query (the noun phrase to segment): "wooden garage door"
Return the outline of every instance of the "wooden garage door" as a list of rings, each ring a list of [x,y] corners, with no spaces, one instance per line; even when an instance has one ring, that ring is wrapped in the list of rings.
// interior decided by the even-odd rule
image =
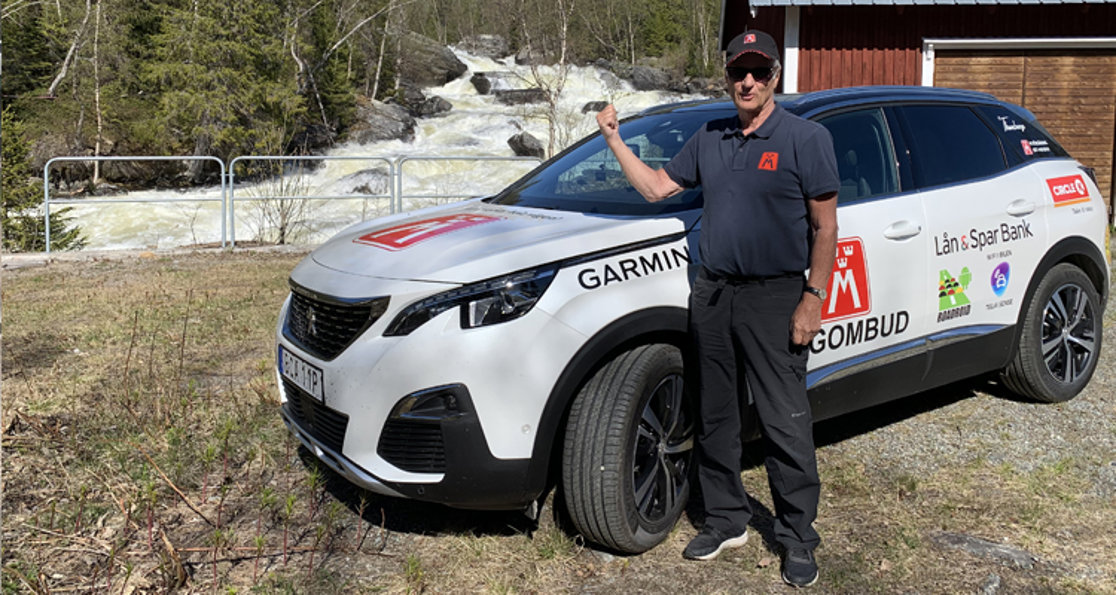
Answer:
[[[988,92],[1003,100],[1022,105],[1034,113],[1038,119],[1075,158],[1096,170],[1099,185],[1112,213],[1114,148],[1116,144],[1116,50],[972,50],[945,50],[935,53],[934,82],[936,86],[964,88]]]

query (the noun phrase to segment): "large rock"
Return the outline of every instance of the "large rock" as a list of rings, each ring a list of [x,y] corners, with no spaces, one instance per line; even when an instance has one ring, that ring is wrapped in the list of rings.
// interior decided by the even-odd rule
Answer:
[[[507,57],[510,53],[510,46],[508,42],[504,37],[497,35],[492,35],[482,34],[467,37],[461,40],[457,47],[472,54],[496,60]]]
[[[300,131],[294,134],[286,149],[287,154],[314,155],[320,155],[333,144],[335,137],[334,131],[321,123],[313,123],[308,125]]]
[[[538,88],[532,88],[530,89],[502,90],[495,91],[494,94],[501,103],[508,105],[521,105],[531,103],[541,103],[546,102],[547,98],[546,92]]]
[[[408,112],[414,118],[434,116],[451,110],[453,106],[450,102],[439,96],[434,96],[428,97],[419,89],[412,87],[404,87],[398,101]]]
[[[531,156],[541,158],[545,158],[545,149],[541,141],[536,138],[532,135],[526,132],[522,132],[509,138],[507,142],[517,156]]]
[[[455,57],[451,50],[431,39],[416,33],[409,32],[402,35],[400,42],[400,56],[399,75],[402,84],[417,87],[432,87],[441,86],[462,76],[467,70],[467,66]]]
[[[608,101],[591,101],[584,104],[580,112],[584,114],[591,113],[596,113],[602,111],[608,105]]]
[[[405,107],[392,103],[386,103],[358,96],[357,102],[356,121],[349,129],[349,140],[362,144],[380,141],[398,139],[410,142],[414,137],[415,121]]]
[[[631,81],[634,88],[641,91],[664,90],[669,88],[671,84],[671,77],[666,71],[652,67],[638,65],[632,68],[631,77]]]
[[[484,72],[478,72],[471,77],[470,81],[476,90],[481,95],[488,95],[492,88],[492,82]]]

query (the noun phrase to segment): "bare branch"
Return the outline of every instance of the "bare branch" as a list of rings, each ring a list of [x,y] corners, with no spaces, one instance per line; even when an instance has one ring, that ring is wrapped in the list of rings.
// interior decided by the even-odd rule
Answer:
[[[67,74],[69,67],[74,61],[77,51],[81,44],[84,33],[87,27],[92,9],[91,0],[86,0],[83,20],[75,35],[74,39],[64,60],[60,70],[48,89],[47,96],[51,98],[55,98],[57,89]]]

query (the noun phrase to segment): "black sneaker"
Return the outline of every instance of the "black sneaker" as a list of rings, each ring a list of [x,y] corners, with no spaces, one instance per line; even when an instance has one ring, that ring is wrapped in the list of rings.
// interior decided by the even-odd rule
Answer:
[[[715,529],[706,527],[687,545],[683,553],[684,558],[695,560],[711,560],[715,558],[725,549],[742,547],[747,541],[748,536],[746,528],[740,535],[725,534]]]
[[[819,577],[819,572],[814,556],[813,551],[805,548],[791,548],[784,553],[782,572],[782,578],[788,584],[795,587],[807,587],[816,583]]]

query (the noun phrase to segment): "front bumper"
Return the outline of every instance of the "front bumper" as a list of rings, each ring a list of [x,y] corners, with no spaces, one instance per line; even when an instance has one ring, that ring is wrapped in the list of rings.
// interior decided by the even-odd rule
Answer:
[[[441,415],[406,415],[390,417],[380,432],[377,455],[397,465],[439,480],[428,482],[404,482],[387,480],[375,475],[341,454],[345,434],[348,429],[348,416],[325,406],[287,382],[280,382],[285,398],[281,408],[281,416],[291,432],[322,462],[349,481],[375,493],[438,503],[460,508],[502,510],[524,509],[541,494],[545,487],[545,473],[529,459],[497,459],[491,455],[469,394],[465,386],[437,387],[420,392],[453,392],[456,409]]]

